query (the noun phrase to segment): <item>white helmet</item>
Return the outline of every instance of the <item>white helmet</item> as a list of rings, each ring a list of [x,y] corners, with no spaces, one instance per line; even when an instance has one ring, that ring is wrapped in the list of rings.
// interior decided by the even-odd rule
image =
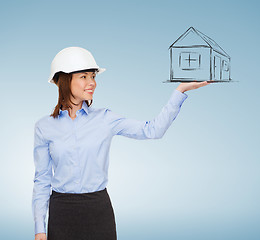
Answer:
[[[91,53],[87,50],[83,48],[77,47],[67,47],[69,48],[65,48],[58,53],[54,58],[51,64],[51,73],[48,80],[49,83],[54,83],[53,78],[55,74],[56,73],[61,71],[65,73],[69,73],[83,70],[92,69],[97,69],[97,73],[101,73],[105,71],[107,69],[103,68],[99,68],[99,67],[96,63],[94,58]]]

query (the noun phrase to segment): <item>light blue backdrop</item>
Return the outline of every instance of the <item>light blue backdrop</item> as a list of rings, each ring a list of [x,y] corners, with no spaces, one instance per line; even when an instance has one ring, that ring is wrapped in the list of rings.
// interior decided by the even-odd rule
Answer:
[[[1,118],[1,158],[0,239],[17,240],[34,239],[34,226],[31,208],[31,201],[34,173],[33,152],[33,124],[41,117],[51,113],[57,102],[58,93],[56,86],[47,82],[52,58],[62,49],[69,46],[81,46],[91,51],[100,67],[105,67],[107,71],[98,76],[93,108],[107,107],[127,117],[143,120],[150,120],[160,112],[178,83],[166,84],[161,82],[169,79],[169,56],[168,47],[185,31],[192,26],[214,39],[232,58],[232,70],[231,77],[238,82],[222,84],[213,84],[199,89],[186,92],[188,96],[178,116],[162,139],[141,141],[118,136],[114,137],[111,147],[108,191],[115,211],[119,240],[167,239],[189,240],[203,239],[220,240],[249,240],[260,239],[259,142],[259,86],[259,36],[259,1],[66,1],[46,1],[2,1],[0,5],[0,36],[1,101],[2,105]]]

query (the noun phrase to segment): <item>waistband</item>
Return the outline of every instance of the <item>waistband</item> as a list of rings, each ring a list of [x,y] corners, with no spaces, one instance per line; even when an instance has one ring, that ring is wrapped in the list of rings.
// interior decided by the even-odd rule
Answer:
[[[52,190],[51,197],[55,197],[70,198],[92,198],[101,196],[106,195],[107,195],[107,188],[105,188],[105,189],[97,191],[85,193],[63,193]]]

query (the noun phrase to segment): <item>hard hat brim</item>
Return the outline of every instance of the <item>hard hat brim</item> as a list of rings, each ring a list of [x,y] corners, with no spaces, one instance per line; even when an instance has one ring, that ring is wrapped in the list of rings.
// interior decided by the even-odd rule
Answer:
[[[53,72],[49,77],[48,82],[51,83],[55,83],[53,79],[53,78],[56,73],[53,74]],[[98,74],[102,73],[107,69],[103,68],[96,68],[98,69],[96,73]],[[69,72],[61,71],[67,73],[72,73],[70,72]],[[80,70],[79,70],[77,71],[82,71]]]

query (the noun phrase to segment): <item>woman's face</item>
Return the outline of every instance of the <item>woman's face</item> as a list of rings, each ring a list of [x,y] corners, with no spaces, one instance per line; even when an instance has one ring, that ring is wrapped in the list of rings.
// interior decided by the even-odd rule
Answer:
[[[93,96],[96,86],[96,80],[95,82],[96,73],[94,72],[83,72],[81,73],[74,73],[72,74],[71,89],[72,93],[74,96],[76,101],[79,102],[86,100],[90,100],[94,97]]]

